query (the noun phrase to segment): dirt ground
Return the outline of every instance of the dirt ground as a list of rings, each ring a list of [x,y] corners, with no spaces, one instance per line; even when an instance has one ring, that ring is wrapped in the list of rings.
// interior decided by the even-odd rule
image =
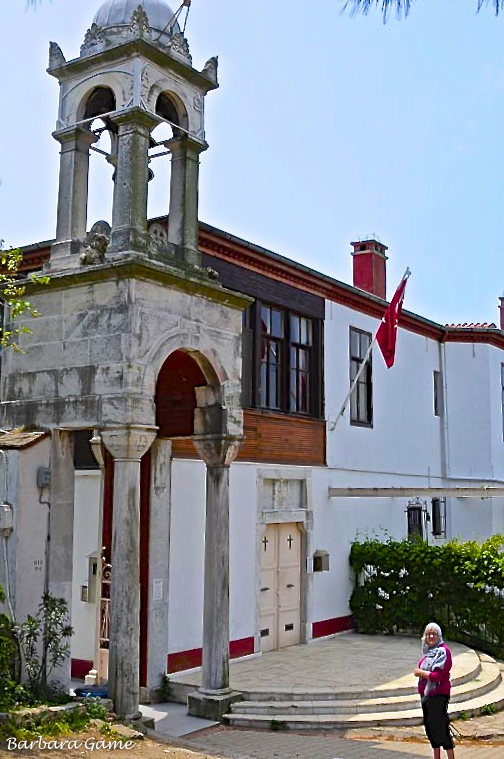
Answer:
[[[130,746],[124,744],[124,748],[114,748],[108,745],[115,738],[104,736],[98,728],[92,728],[81,733],[56,737],[48,737],[41,739],[45,744],[41,742],[30,748],[19,741],[9,745],[5,742],[0,742],[0,755],[2,759],[12,758],[16,756],[29,757],[44,757],[52,759],[79,759],[95,757],[113,759],[177,759],[215,759],[215,755],[210,755],[189,750],[165,743],[158,742],[146,737],[139,740],[132,740]]]

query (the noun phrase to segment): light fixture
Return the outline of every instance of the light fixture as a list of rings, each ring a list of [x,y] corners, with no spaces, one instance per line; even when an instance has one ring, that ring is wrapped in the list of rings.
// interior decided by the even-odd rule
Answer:
[[[100,468],[103,468],[105,463],[103,449],[103,445],[101,437],[98,429],[95,429],[92,436],[89,441],[93,455]]]

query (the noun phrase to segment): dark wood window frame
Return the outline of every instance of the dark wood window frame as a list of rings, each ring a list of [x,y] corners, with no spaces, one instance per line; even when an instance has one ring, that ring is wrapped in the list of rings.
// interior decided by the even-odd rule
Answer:
[[[350,425],[373,428],[373,391],[372,368],[372,356],[370,356],[350,399]],[[365,356],[366,351],[363,347],[371,345],[372,334],[354,327],[349,327],[349,363],[350,385],[352,384]],[[354,347],[356,340],[360,348],[355,352]]]
[[[258,300],[244,313],[243,350],[252,356],[251,366],[243,369],[244,380],[243,385],[244,394],[243,406],[308,418],[323,418],[323,320],[312,315],[274,303]],[[269,357],[278,369],[278,390],[277,397],[261,388],[261,366],[263,376],[269,365]],[[269,309],[271,313],[282,315],[283,334],[279,335],[276,328],[270,336],[265,334],[262,321],[263,308]],[[310,345],[292,333],[297,332],[296,323],[303,324],[310,334]],[[298,384],[303,381],[308,393],[307,403],[303,404],[303,393],[298,390]],[[292,409],[291,388],[296,385],[296,408]],[[271,344],[271,356],[264,356],[264,341]],[[307,359],[308,365],[299,366]],[[298,408],[305,404],[306,410]]]

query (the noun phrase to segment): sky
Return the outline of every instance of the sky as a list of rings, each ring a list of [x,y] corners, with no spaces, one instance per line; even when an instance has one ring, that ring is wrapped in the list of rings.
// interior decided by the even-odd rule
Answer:
[[[186,31],[195,67],[201,69],[208,57],[219,55],[219,88],[206,97],[206,138],[210,147],[201,157],[199,219],[347,283],[352,281],[351,241],[374,237],[389,247],[387,271],[389,299],[407,266],[411,269],[404,308],[440,323],[499,322],[498,299],[504,292],[504,14],[496,18],[490,7],[476,14],[476,0],[418,0],[405,20],[393,17],[384,25],[379,12],[351,18],[338,0],[192,0]],[[58,82],[47,74],[49,40],[57,41],[68,60],[75,57],[101,0],[42,0],[35,11],[26,8],[25,0],[0,0],[0,96],[0,236],[10,247],[54,238],[59,162],[58,145],[50,135],[56,126]],[[88,226],[100,218],[110,218],[110,181],[106,166],[93,155]],[[154,217],[167,212],[168,159],[157,159],[149,199],[149,214]]]

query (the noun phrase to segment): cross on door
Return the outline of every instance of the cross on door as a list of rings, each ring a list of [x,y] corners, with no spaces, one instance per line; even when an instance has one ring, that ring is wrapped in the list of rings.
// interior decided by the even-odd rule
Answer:
[[[288,544],[290,550],[292,547],[293,539],[290,533],[287,539]]]
[[[266,536],[262,539],[262,542],[264,547],[264,551],[268,550],[267,549],[267,545],[269,542]]]

